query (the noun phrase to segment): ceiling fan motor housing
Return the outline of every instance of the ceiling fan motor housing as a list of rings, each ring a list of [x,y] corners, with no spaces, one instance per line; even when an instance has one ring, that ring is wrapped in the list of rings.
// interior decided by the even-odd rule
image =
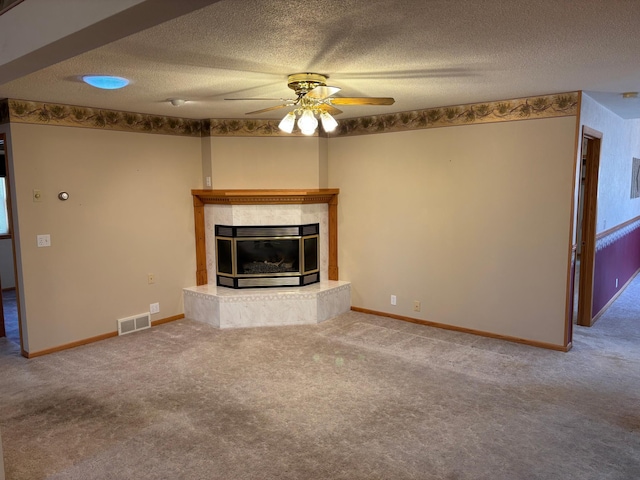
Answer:
[[[315,73],[300,73],[296,74],[288,75],[288,87],[295,91],[296,95],[304,95],[313,89],[319,86],[326,86],[327,76]]]

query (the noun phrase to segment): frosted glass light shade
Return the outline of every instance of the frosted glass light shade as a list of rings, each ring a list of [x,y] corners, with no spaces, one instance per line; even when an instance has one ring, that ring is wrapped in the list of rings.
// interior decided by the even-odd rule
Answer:
[[[334,131],[337,127],[338,123],[333,116],[326,112],[322,112],[321,115],[321,119],[323,128],[326,132],[330,132]]]
[[[295,123],[295,113],[292,111],[287,114],[281,121],[278,126],[280,130],[281,130],[287,133],[292,133]]]
[[[314,114],[312,110],[305,110],[298,120],[298,126],[304,135],[313,135],[318,124],[318,120],[316,119]]]

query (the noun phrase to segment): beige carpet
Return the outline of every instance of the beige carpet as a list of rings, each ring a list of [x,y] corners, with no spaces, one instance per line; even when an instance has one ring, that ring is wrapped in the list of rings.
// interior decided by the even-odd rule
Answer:
[[[177,479],[531,479],[628,480],[640,477],[640,276],[592,329],[577,327],[573,351],[560,353],[351,312],[317,326],[221,330],[186,320],[32,360],[22,359],[15,344],[0,338],[0,423],[8,480]]]

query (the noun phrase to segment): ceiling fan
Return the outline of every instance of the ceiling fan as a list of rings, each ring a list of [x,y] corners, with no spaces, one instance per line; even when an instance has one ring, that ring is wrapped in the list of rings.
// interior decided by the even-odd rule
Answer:
[[[280,129],[288,133],[292,132],[298,115],[298,126],[303,134],[312,135],[316,130],[318,123],[316,115],[320,117],[324,130],[328,132],[335,130],[338,124],[333,116],[343,112],[333,105],[391,105],[395,102],[394,98],[388,97],[332,97],[342,89],[326,85],[327,76],[315,73],[297,73],[288,76],[288,85],[298,96],[294,99],[274,99],[250,98],[224,99],[228,100],[280,100],[286,103],[246,113],[247,115],[262,113],[287,107],[296,107],[282,119],[279,125]]]

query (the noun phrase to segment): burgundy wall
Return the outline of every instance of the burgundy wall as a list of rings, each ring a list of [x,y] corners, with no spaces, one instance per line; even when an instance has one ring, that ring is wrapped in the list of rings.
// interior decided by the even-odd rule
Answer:
[[[640,268],[640,219],[632,224],[610,234],[603,238],[598,239],[596,251],[594,271],[593,309],[593,316],[597,315],[614,296]],[[614,281],[618,278],[618,288]]]
[[[569,298],[570,300],[567,305],[567,315],[569,319],[568,326],[568,341],[572,341],[573,325],[573,316],[575,297],[575,286],[576,255],[576,251],[574,247],[571,254],[570,281],[569,290],[570,294]]]

